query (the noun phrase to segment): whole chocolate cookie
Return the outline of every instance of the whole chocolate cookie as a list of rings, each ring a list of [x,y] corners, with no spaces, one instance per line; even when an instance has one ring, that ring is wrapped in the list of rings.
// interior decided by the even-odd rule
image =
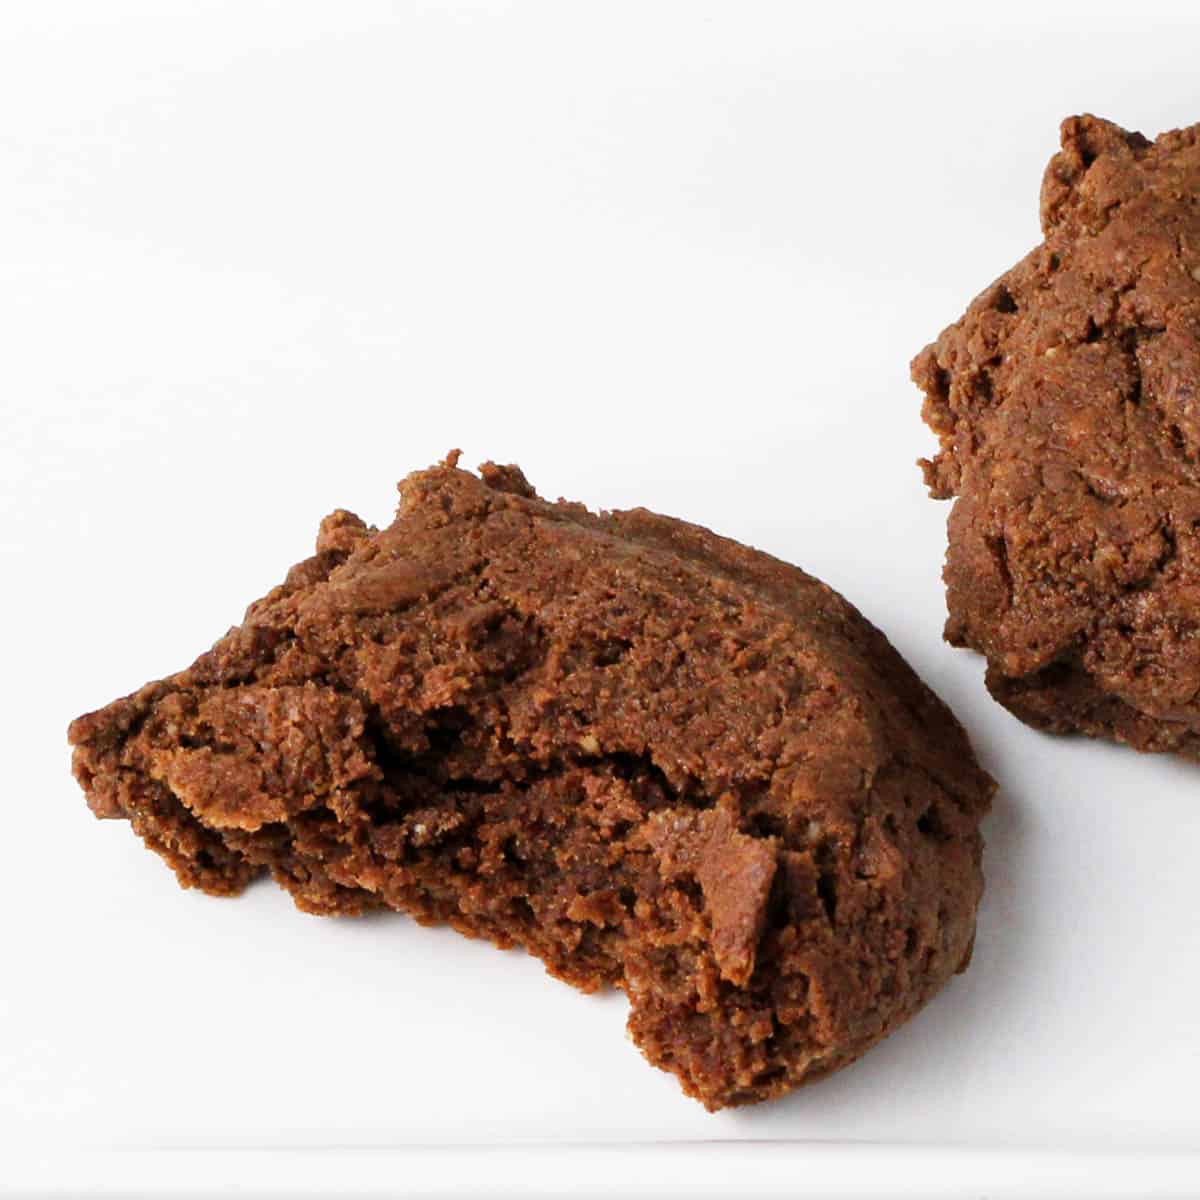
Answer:
[[[484,465],[481,479],[457,468],[456,457],[406,479],[396,521],[380,531],[341,511],[323,521],[316,551],[193,666],[72,723],[75,772],[97,816],[125,818],[187,885],[226,895],[266,870],[310,913],[356,913],[383,905],[538,955],[553,974],[585,990],[616,985],[629,995],[631,1035],[647,1056],[711,1109],[770,1098],[851,1061],[915,1011],[969,959],[981,886],[979,822],[993,792],[960,726],[875,629],[831,589],[791,566],[691,525],[640,510],[593,515],[577,504],[541,502],[516,468]]]
[[[925,392],[924,417],[941,439],[941,452],[923,467],[934,497],[957,497],[949,518],[946,639],[987,655],[987,687],[1004,706],[1035,727],[1111,738],[1140,748],[1200,758],[1200,149],[1200,126],[1164,134],[1153,143],[1093,116],[1065,120],[1060,152],[1051,160],[1042,185],[1041,215],[1045,241],[973,302],[964,316],[913,361],[913,378]]]

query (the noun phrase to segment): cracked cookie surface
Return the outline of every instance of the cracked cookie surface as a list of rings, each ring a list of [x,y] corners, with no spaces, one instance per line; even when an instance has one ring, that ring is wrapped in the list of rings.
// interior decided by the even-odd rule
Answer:
[[[379,531],[341,510],[323,521],[315,552],[191,667],[73,722],[74,770],[97,816],[125,818],[187,885],[229,895],[266,871],[308,912],[347,915],[385,906],[540,956],[552,973],[586,991],[614,985],[629,995],[631,1035],[647,1057],[711,1109],[773,1097],[849,1062],[913,1013],[969,959],[981,886],[979,825],[993,790],[958,723],[877,631],[834,591],[795,568],[694,526],[642,510],[601,514],[538,499],[517,468],[484,465],[480,478],[457,468],[454,454],[442,465],[407,478],[395,522]]]
[[[1040,200],[1044,242],[975,300],[963,317],[914,360],[912,376],[925,393],[924,418],[942,442],[936,458],[923,464],[932,495],[955,500],[948,526],[946,638],[987,656],[987,688],[1014,714],[1037,728],[1110,738],[1136,747],[1200,758],[1200,245],[1200,126],[1164,134],[1154,142],[1089,115],[1063,122],[1060,151],[1046,169]]]

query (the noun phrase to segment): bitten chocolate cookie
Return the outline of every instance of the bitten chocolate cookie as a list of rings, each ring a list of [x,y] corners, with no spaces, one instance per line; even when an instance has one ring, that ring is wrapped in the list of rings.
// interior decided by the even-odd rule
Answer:
[[[979,824],[993,790],[959,725],[876,630],[832,590],[795,568],[694,526],[640,510],[593,515],[577,504],[541,502],[515,467],[483,466],[481,479],[456,468],[457,456],[405,480],[395,523],[379,531],[340,511],[323,521],[316,550],[190,668],[73,722],[74,770],[97,816],[125,818],[187,885],[226,895],[266,870],[310,913],[352,913],[385,906],[540,956],[553,974],[585,990],[616,985],[631,999],[630,1031],[645,1055],[711,1109],[770,1098],[852,1061],[916,1010],[969,959],[981,889]]]
[[[913,378],[925,392],[924,417],[940,438],[941,452],[923,467],[934,497],[957,497],[949,519],[947,640],[987,655],[987,687],[1015,715],[1038,728],[1112,738],[1139,748],[1200,758],[1200,143],[1200,126],[1164,134],[1153,143],[1093,116],[1065,120],[1061,147],[1046,171],[1040,200],[1045,242],[983,293],[913,364]]]

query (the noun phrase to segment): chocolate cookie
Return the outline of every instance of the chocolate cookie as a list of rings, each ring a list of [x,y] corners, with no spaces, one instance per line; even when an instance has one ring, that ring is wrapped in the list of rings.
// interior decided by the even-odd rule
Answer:
[[[229,895],[266,870],[310,913],[354,913],[385,906],[540,956],[552,973],[584,990],[620,986],[631,1000],[630,1031],[644,1053],[711,1109],[774,1097],[851,1061],[918,1009],[969,957],[981,889],[979,824],[993,790],[959,725],[876,630],[834,591],[795,568],[697,527],[641,510],[593,515],[577,504],[541,502],[515,467],[483,466],[481,479],[456,468],[457,456],[406,479],[395,523],[377,531],[345,511],[325,518],[316,550],[190,668],[73,722],[74,770],[97,816],[125,818],[187,885]]]
[[[947,640],[987,655],[987,685],[997,700],[1034,727],[1111,738],[1137,747],[1200,758],[1200,145],[1200,126],[1164,134],[1156,142],[1085,115],[1062,123],[1062,148],[1047,168],[1040,197],[1044,242],[975,300],[964,316],[913,361],[913,378],[925,392],[924,417],[940,438],[941,452],[923,467],[933,496],[956,499],[949,521]]]

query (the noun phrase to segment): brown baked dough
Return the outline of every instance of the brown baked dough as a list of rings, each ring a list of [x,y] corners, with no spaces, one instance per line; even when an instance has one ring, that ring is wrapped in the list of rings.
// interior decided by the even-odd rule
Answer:
[[[631,1000],[630,1031],[644,1053],[711,1109],[774,1097],[851,1061],[918,1009],[969,957],[981,889],[979,824],[993,790],[959,725],[879,633],[834,591],[795,568],[697,527],[641,510],[593,515],[577,504],[541,502],[515,467],[483,466],[482,479],[456,468],[456,453],[444,465],[408,477],[395,523],[378,531],[342,510],[323,521],[316,550],[190,668],[73,722],[74,770],[97,816],[125,818],[187,885],[229,895],[266,870],[310,913],[351,914],[385,906],[540,956],[552,973],[584,990],[620,986]]]
[[[987,655],[987,685],[997,700],[1034,727],[1111,738],[1145,750],[1200,755],[1200,126],[1164,134],[1154,142],[1090,115],[1063,122],[1060,152],[1050,161],[1040,195],[1044,242],[976,299],[963,316],[913,361],[913,378],[925,392],[924,416],[942,442],[939,455],[922,465],[933,496],[956,498],[949,520],[946,639]]]

